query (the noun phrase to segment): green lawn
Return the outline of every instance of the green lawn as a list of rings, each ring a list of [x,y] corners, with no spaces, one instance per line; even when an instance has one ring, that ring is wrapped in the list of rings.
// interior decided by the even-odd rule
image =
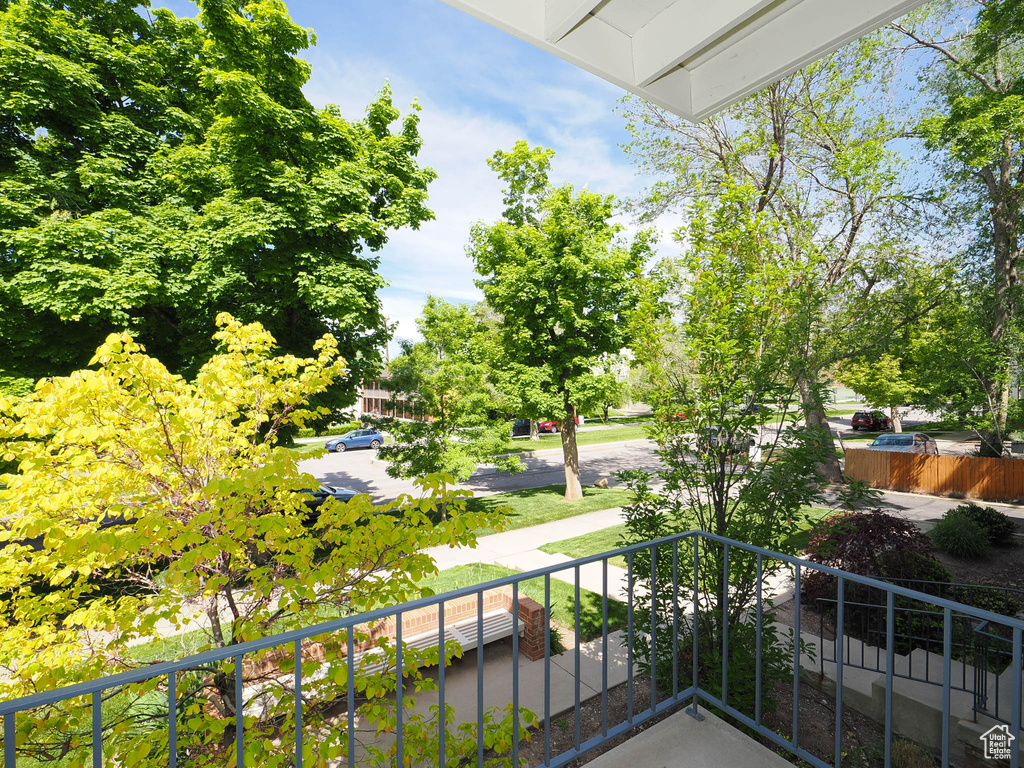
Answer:
[[[583,489],[584,498],[579,502],[569,503],[564,501],[565,486],[547,486],[537,488],[525,489],[470,499],[467,504],[469,511],[490,511],[502,505],[513,509],[502,530],[512,530],[563,519],[594,511],[619,507],[632,501],[632,496],[628,490],[620,488],[607,489],[588,487]],[[476,534],[485,535],[496,531],[482,528]]]
[[[549,554],[561,553],[575,559],[616,549],[622,546],[620,542],[626,531],[625,523],[567,539],[543,545],[540,550]],[[624,568],[628,567],[625,557],[618,556],[610,559],[608,563]]]
[[[324,449],[323,442],[318,441],[309,443],[294,443],[287,447],[293,452],[297,454],[302,458],[309,458],[324,453]]]
[[[420,583],[426,594],[438,594],[462,587],[471,586],[518,573],[518,571],[494,565],[477,563],[448,569]],[[575,606],[574,586],[552,577],[551,582],[551,621],[573,635]],[[602,636],[602,596],[586,589],[580,589],[581,642]],[[608,599],[609,631],[625,626],[627,621],[627,609],[625,604],[616,600]],[[544,578],[537,578],[519,584],[519,591],[544,606]]]
[[[583,431],[577,433],[577,445],[582,446],[641,439],[646,439],[648,436],[645,428],[640,425],[627,425],[605,430]],[[517,439],[508,452],[515,453],[554,448],[560,448],[562,444],[560,434],[546,434],[541,436],[537,442],[526,439]]]
[[[620,542],[626,531],[625,525],[619,525],[540,546],[541,551],[551,554],[561,553],[575,559],[614,550],[622,546]],[[786,545],[798,551],[805,549],[810,535],[810,530],[823,518],[836,513],[836,510],[826,508],[810,507],[805,510],[809,517],[802,525],[801,530],[787,540]],[[608,560],[611,564],[626,568],[626,558],[620,556]]]

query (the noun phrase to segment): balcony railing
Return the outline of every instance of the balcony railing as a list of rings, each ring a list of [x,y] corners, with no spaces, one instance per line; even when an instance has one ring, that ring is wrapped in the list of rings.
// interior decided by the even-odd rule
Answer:
[[[941,741],[933,747],[947,767],[954,749],[951,719],[952,692],[967,685],[954,677],[952,664],[974,662],[957,646],[958,622],[998,629],[1008,646],[1009,705],[1002,717],[1012,735],[1020,734],[1022,699],[1022,637],[1024,621],[701,532],[689,532],[380,609],[0,703],[4,768],[39,764],[14,737],[20,718],[73,711],[66,704],[78,700],[91,711],[91,727],[79,742],[83,764],[104,765],[104,741],[120,738],[104,719],[104,701],[124,687],[153,681],[146,707],[159,714],[152,743],[167,751],[159,761],[173,768],[191,762],[182,732],[188,719],[180,704],[179,675],[194,669],[221,669],[233,682],[233,705],[225,716],[232,721],[230,754],[224,761],[245,768],[248,731],[267,709],[265,689],[247,682],[246,665],[276,649],[277,657],[295,661],[274,679],[278,717],[289,710],[289,744],[274,743],[291,754],[286,765],[303,766],[307,687],[344,666],[348,693],[332,703],[336,727],[346,743],[341,760],[354,767],[360,760],[356,679],[360,674],[391,675],[408,672],[402,618],[421,609],[436,608],[436,680],[437,711],[446,714],[452,666],[471,661],[454,659],[445,608],[467,598],[476,599],[475,722],[467,711],[453,713],[476,738],[475,764],[484,765],[497,748],[487,743],[484,698],[499,674],[491,662],[505,659],[483,644],[486,595],[494,590],[509,589],[515,619],[524,591],[535,591],[547,617],[552,614],[552,582],[571,582],[573,647],[560,656],[561,670],[572,669],[573,689],[569,708],[554,703],[553,690],[552,622],[544,621],[542,660],[520,663],[520,632],[511,632],[511,736],[506,754],[517,767],[525,745],[524,686],[539,705],[533,737],[544,747],[533,760],[544,767],[562,765],[658,716],[680,707],[700,720],[702,707],[710,707],[817,768],[840,768],[844,752],[844,675],[852,663],[835,664],[833,740],[827,754],[807,748],[800,707],[801,688],[812,684],[807,656],[823,652],[798,641],[809,627],[801,594],[802,582],[813,572],[833,577],[836,594],[831,621],[840,643],[847,637],[855,605],[845,599],[848,590],[866,588],[884,596],[885,620],[874,670],[884,673],[884,705],[881,720],[885,766],[891,765],[898,656],[903,654],[896,607],[903,601],[925,606],[941,619],[939,647],[932,646],[941,666]],[[785,736],[766,720],[768,700],[781,694],[769,688],[770,638],[788,640],[782,713],[788,720]],[[405,686],[394,685],[393,763],[417,765],[423,755],[407,754]],[[588,641],[583,635],[581,602],[584,582],[600,586],[601,634]],[[393,621],[393,656],[357,653],[367,628]],[[588,678],[600,699],[600,726],[585,732],[580,711],[588,704],[581,679],[584,665],[600,664],[601,672]],[[437,722],[437,754],[428,759],[432,765],[452,765],[458,756],[448,753],[451,725],[444,715]],[[322,658],[311,677],[307,652],[310,639],[335,637],[339,653]],[[565,713],[575,718],[571,747],[552,748],[552,722]],[[609,660],[625,651],[625,711],[618,716],[609,693],[622,675]],[[788,622],[774,624],[773,593],[792,585],[793,603]],[[609,609],[619,597],[625,602],[625,631],[609,630]],[[739,625],[752,629],[752,646],[737,647]],[[1015,748],[1009,765],[1019,768],[1019,750]],[[537,664],[543,672],[521,680]],[[753,692],[743,687],[752,676]],[[464,751],[459,760],[474,762]]]

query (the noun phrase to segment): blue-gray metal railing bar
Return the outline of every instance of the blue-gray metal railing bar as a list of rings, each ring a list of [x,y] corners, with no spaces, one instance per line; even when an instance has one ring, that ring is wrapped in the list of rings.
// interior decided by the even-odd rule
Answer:
[[[94,692],[92,696],[92,760],[93,768],[102,768],[102,704],[100,692]]]
[[[608,559],[603,561],[602,576],[602,684],[601,701],[602,713],[601,717],[602,735],[607,736],[608,730],[608,614]]]
[[[355,751],[354,747],[355,739],[355,669],[354,632],[349,631],[347,635],[347,663],[348,667],[347,684],[348,689],[347,696],[348,762],[350,768],[355,768]]]
[[[237,655],[235,659],[235,699],[234,703],[236,724],[235,740],[236,744],[236,767],[244,768],[244,705],[243,701],[244,695],[244,655]]]
[[[633,676],[634,658],[633,654],[634,640],[633,612],[634,596],[634,553],[630,551],[627,555],[627,721],[632,723],[634,715],[633,682]]]
[[[580,569],[578,565],[574,572],[574,630],[575,634],[574,641],[574,714],[575,718],[574,741],[575,748],[579,748],[582,739],[581,724],[581,648],[582,644],[581,621]]]
[[[520,717],[519,696],[519,636],[518,627],[519,615],[518,582],[513,582],[512,587],[512,668],[512,705],[513,727],[512,754],[512,766],[519,766]],[[483,643],[482,635],[478,640],[478,645]]]
[[[763,556],[759,553],[756,557],[756,609],[755,668],[755,722],[760,726],[762,715],[762,634],[763,616]]]
[[[395,616],[396,679],[396,746],[397,750],[396,763],[399,767],[404,765],[404,756],[403,752],[404,744],[403,736],[404,732],[404,675],[402,629],[402,612],[397,612]]]
[[[884,744],[884,768],[891,768],[892,727],[893,721],[893,690],[895,651],[895,596],[890,591],[887,595],[887,630],[886,653],[886,673]]]
[[[700,608],[699,603],[699,569],[700,565],[699,548],[699,538],[695,537],[693,543],[693,581],[692,606],[693,610],[691,624],[692,648],[692,688],[694,692],[691,704],[685,711],[697,720],[703,720],[704,716],[699,711],[699,698],[697,692],[699,688],[699,649],[698,645]]]
[[[678,625],[679,621],[678,610],[679,603],[678,586],[678,542],[673,542],[672,580],[673,586],[673,616],[672,620],[673,632],[672,655],[673,680],[672,689],[673,697],[677,695],[679,683],[678,678]]]
[[[722,698],[723,702],[728,702],[728,670],[729,648],[729,621],[728,606],[729,584],[729,545],[725,544],[723,550],[723,564],[722,617],[723,629],[722,636]]]
[[[477,595],[477,676],[478,680],[477,691],[477,731],[478,753],[478,765],[484,765],[484,645],[482,641],[483,636],[484,590],[480,589]],[[514,619],[513,627],[517,626]]]
[[[792,741],[794,751],[799,749],[799,692],[801,667],[800,663],[801,645],[801,568],[799,564],[794,568],[794,591],[793,676]]]
[[[950,732],[951,684],[952,629],[952,611],[947,607],[944,611],[943,644],[943,692],[942,696],[943,706],[942,729],[942,762],[944,766],[949,765],[950,747]]]
[[[1011,693],[1011,709],[1010,724],[1013,729],[1012,733],[1016,735],[1021,728],[1022,706],[1022,686],[1024,688],[1022,668],[1022,631],[1021,627],[1015,627],[1013,634],[1013,679]],[[1011,768],[1019,768],[1020,745],[1011,750]]]
[[[651,547],[651,588],[650,601],[651,605],[650,628],[650,657],[651,661],[650,684],[650,701],[654,704],[657,700],[657,629],[658,625],[657,577],[657,547]]]
[[[302,768],[303,762],[302,750],[303,740],[303,735],[302,731],[303,723],[302,672],[302,664],[301,641],[295,641],[294,648],[294,661],[295,665],[294,676],[295,718],[295,760],[296,768]]]
[[[9,713],[3,716],[4,750],[5,766],[15,767],[16,736],[15,735],[15,717],[14,713]]]
[[[176,674],[170,674],[168,678],[168,748],[169,752],[168,759],[168,768],[177,768],[177,698],[176,685],[177,681]],[[296,764],[297,768],[303,768],[300,759]],[[297,738],[301,737],[301,731],[297,731]],[[297,689],[296,687],[298,697],[298,686]]]
[[[445,687],[445,672],[448,665],[445,646],[445,628],[444,603],[441,602],[438,609],[438,644],[439,648],[438,677],[439,716],[438,723],[438,743],[439,751],[438,766],[446,766],[446,743],[447,725]]]
[[[844,664],[836,663],[836,707],[834,745],[834,765],[839,768],[842,761],[842,730],[844,670]],[[843,637],[845,620],[844,605],[845,579],[839,578],[837,585],[837,594],[838,604],[837,608],[836,631],[839,637]]]
[[[498,578],[481,584],[457,589],[438,595],[423,597],[395,606],[387,606],[329,621],[207,651],[172,661],[150,665],[62,688],[0,702],[0,716],[43,706],[113,688],[140,682],[228,659],[293,643],[297,640],[341,631],[394,616],[397,611],[406,612],[486,591],[524,582],[577,565],[582,566],[646,549],[692,538],[724,543],[729,542],[732,547],[837,577],[842,576],[849,582],[891,591],[895,595],[929,602],[940,608],[947,607],[974,618],[1024,628],[1024,619],[1009,617],[920,592],[819,564],[807,562],[798,558],[700,531],[690,531],[589,556],[555,566],[549,566]]]
[[[550,750],[551,706],[551,671],[550,667],[551,647],[551,621],[545,621],[544,676],[544,766],[550,765],[551,757]],[[550,616],[551,605],[550,588],[550,574],[546,574],[545,579],[544,604],[544,616]]]

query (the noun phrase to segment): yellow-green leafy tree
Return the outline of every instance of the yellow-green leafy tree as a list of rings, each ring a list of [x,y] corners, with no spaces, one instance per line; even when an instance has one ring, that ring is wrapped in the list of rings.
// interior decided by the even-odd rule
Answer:
[[[303,502],[314,479],[300,471],[294,453],[275,443],[279,429],[319,415],[307,402],[346,371],[335,340],[328,334],[314,344],[314,357],[274,356],[275,340],[262,326],[219,316],[218,351],[191,382],[171,373],[128,335],[111,335],[97,351],[90,369],[44,381],[19,402],[0,401],[0,447],[17,469],[0,480],[0,701],[177,658],[186,653],[219,648],[395,603],[418,593],[417,580],[436,569],[424,547],[473,543],[472,531],[495,522],[464,510],[465,493],[447,490],[448,478],[439,475],[421,481],[421,497],[404,496],[382,508],[363,495],[346,504],[330,500],[314,512]],[[195,666],[175,677],[178,765],[228,765],[235,758],[236,666],[233,659]],[[242,667],[245,754],[247,765],[294,765],[294,694],[282,681],[295,671],[289,647],[253,654]],[[103,752],[108,765],[168,765],[168,681],[166,676],[103,694]],[[303,654],[305,765],[326,765],[348,753],[347,731],[331,714],[345,707],[348,685],[345,632],[316,638],[318,653]],[[17,716],[17,753],[32,764],[90,765],[92,709],[78,699]],[[370,728],[360,764],[393,762],[392,747],[372,737],[395,729],[394,647],[383,641],[384,672],[355,675],[356,702],[363,728]],[[437,755],[437,708],[428,717],[405,713],[406,755]],[[456,728],[449,709],[447,763],[476,752],[475,729]],[[431,686],[417,670],[440,659],[438,650],[405,652],[406,685],[417,691]],[[512,714],[494,712],[487,743],[507,747]],[[445,522],[435,512],[442,502],[450,512]]]

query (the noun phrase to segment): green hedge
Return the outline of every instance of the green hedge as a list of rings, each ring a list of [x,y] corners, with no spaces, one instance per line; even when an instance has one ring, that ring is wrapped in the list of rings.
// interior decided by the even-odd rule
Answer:
[[[302,438],[331,436],[344,434],[350,431],[363,428],[362,422],[357,421],[353,421],[345,424],[335,425],[323,430],[318,433],[311,429],[304,429],[298,430],[296,437]]]

